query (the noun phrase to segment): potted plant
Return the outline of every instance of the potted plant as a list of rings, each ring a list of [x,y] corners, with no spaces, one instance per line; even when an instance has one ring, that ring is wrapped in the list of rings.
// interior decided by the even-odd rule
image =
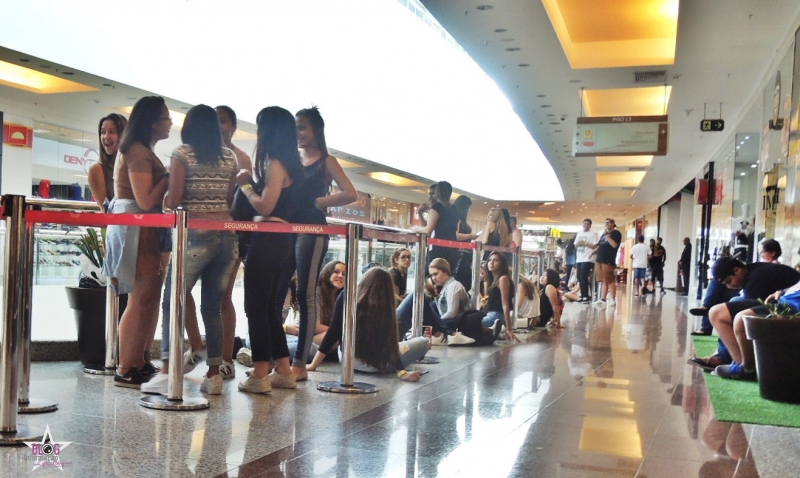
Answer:
[[[81,251],[80,259],[82,270],[78,287],[66,287],[70,307],[74,310],[78,340],[78,349],[81,362],[86,368],[98,370],[104,369],[105,363],[105,340],[106,278],[102,273],[104,253],[104,237],[99,236],[95,228],[88,228],[86,233],[76,240],[75,244]]]
[[[760,392],[762,398],[779,402],[800,403],[800,370],[797,366],[796,359],[800,350],[800,311],[788,305],[783,301],[763,303],[769,313],[766,317],[744,317],[747,338],[753,341]]]

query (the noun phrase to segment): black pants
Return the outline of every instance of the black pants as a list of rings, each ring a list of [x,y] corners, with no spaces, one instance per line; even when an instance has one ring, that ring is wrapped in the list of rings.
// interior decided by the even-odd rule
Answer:
[[[297,273],[297,296],[299,308],[299,317],[300,321],[297,347],[293,364],[305,368],[318,321],[317,284],[318,279],[328,247],[329,236],[321,235],[299,235],[296,241],[295,248],[295,254]]]
[[[581,292],[581,298],[591,298],[592,296],[590,288],[592,274],[594,270],[594,263],[590,262],[577,262],[577,274]]]
[[[249,244],[244,277],[244,305],[248,322],[253,361],[267,361],[279,359],[290,356],[282,323],[282,309],[290,282],[295,270],[295,236],[291,234],[277,233],[252,233]]]
[[[688,293],[690,284],[690,266],[685,266],[681,268],[682,274],[682,281],[684,292],[684,293]]]

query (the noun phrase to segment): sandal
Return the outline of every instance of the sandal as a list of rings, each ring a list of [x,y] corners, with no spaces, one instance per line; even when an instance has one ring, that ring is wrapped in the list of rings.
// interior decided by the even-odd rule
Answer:
[[[716,354],[711,356],[702,358],[696,357],[690,359],[690,362],[700,367],[704,370],[710,372],[716,369],[717,366],[727,364]]]

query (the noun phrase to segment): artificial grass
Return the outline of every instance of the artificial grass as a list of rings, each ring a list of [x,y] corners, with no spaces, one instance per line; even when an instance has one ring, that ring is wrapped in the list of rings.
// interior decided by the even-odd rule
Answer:
[[[761,398],[757,382],[726,380],[708,373],[703,373],[708,392],[711,399],[717,420],[722,421],[791,427],[800,428],[800,405],[769,401]],[[694,336],[693,339],[697,357],[703,357],[711,355],[716,349],[717,337],[703,336]]]

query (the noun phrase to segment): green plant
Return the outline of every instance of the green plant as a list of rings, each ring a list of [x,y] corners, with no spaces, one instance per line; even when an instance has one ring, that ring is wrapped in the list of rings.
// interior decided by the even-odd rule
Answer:
[[[89,261],[97,268],[102,269],[104,260],[105,250],[104,252],[105,234],[105,229],[101,229],[101,236],[98,236],[97,232],[93,227],[88,227],[86,233],[76,240],[75,244]]]
[[[768,310],[768,318],[782,319],[787,320],[800,320],[800,311],[794,309],[787,304],[779,301],[774,301],[766,302],[760,299],[759,302]]]

